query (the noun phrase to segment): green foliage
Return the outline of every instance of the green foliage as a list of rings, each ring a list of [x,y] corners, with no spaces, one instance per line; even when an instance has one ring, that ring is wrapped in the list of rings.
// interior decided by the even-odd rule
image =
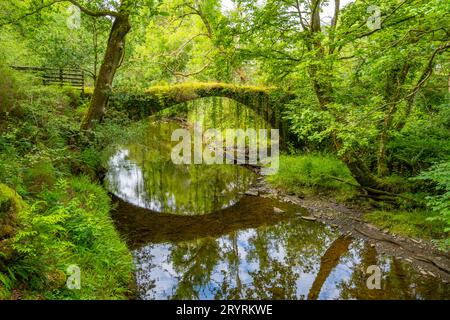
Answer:
[[[280,165],[278,173],[274,175],[268,176],[267,180],[276,186],[298,195],[304,195],[310,193],[324,193],[342,199],[348,199],[355,195],[356,190],[352,186],[334,179],[332,177],[338,178],[345,181],[354,182],[347,168],[341,161],[330,155],[324,154],[309,154],[305,155],[280,155]]]
[[[385,176],[394,172],[411,175],[416,173],[437,159],[441,160],[447,151],[448,131],[444,126],[435,128],[428,142],[426,137],[433,125],[423,126],[448,106],[447,81],[449,67],[448,60],[448,30],[440,26],[449,24],[445,0],[428,0],[406,1],[400,7],[396,0],[355,1],[341,7],[335,20],[335,25],[323,23],[324,14],[319,10],[328,5],[327,1],[268,1],[261,5],[251,1],[240,1],[230,16],[228,37],[239,48],[238,52],[246,61],[259,62],[258,68],[266,81],[296,93],[297,99],[291,102],[286,113],[292,132],[299,137],[301,145],[308,151],[317,150],[332,152],[347,160],[356,156],[369,168],[365,175],[374,174]],[[367,23],[371,16],[367,10],[369,5],[379,6],[382,17],[381,29],[371,30]],[[311,8],[318,6],[317,15],[313,15]]]
[[[100,186],[92,184],[86,176],[69,180],[59,180],[54,189],[42,192],[29,209],[23,211],[20,216],[22,227],[15,236],[12,246],[16,253],[15,263],[9,266],[8,271],[12,280],[16,283],[21,283],[26,286],[27,294],[31,297],[41,296],[46,299],[107,299],[124,298],[128,291],[127,287],[130,282],[132,264],[131,257],[125,245],[120,239],[109,216],[110,202],[108,195]],[[73,264],[80,266],[82,277],[81,290],[70,290],[65,287],[65,273],[68,266]]]
[[[411,175],[416,175],[421,171],[429,167],[434,163],[444,160],[450,157],[450,109],[443,104],[434,106],[437,112],[433,110],[428,114],[421,112],[397,135],[393,139],[388,146],[390,157],[389,161],[392,167],[392,170],[406,176]]]
[[[450,161],[442,163],[436,164],[428,170],[423,172],[418,176],[412,179],[416,181],[430,180],[434,182],[437,195],[429,196],[427,198],[427,205],[436,215],[427,219],[427,220],[440,222],[444,227],[446,232],[450,232]]]
[[[356,166],[358,160],[369,168],[363,171],[366,176],[379,174],[391,191],[412,190],[404,179],[422,172],[414,181],[421,192],[427,191],[429,212],[376,212],[368,218],[396,231],[415,236],[423,235],[442,240],[442,234],[450,230],[450,163],[450,117],[448,105],[449,31],[448,0],[418,0],[401,2],[394,0],[355,1],[341,8],[335,24],[323,23],[323,9],[331,1],[275,0],[259,1],[249,0],[233,1],[235,7],[225,12],[218,0],[178,0],[161,2],[152,0],[130,1],[79,0],[81,4],[92,10],[107,9],[131,15],[132,31],[127,37],[124,56],[113,85],[127,90],[112,102],[120,108],[107,108],[107,118],[91,132],[79,133],[80,122],[88,106],[76,92],[68,88],[42,88],[40,77],[19,75],[9,65],[21,65],[83,68],[94,79],[97,75],[111,26],[111,19],[89,17],[83,13],[79,28],[72,29],[67,25],[69,1],[59,1],[38,11],[44,2],[39,0],[0,1],[0,184],[0,210],[9,211],[15,200],[2,189],[11,187],[33,205],[19,210],[22,226],[14,236],[15,259],[8,272],[0,273],[0,297],[4,297],[18,284],[26,287],[25,297],[54,298],[123,298],[129,280],[131,259],[108,217],[110,205],[106,192],[85,177],[77,178],[73,175],[88,174],[92,179],[103,169],[113,146],[129,140],[129,133],[146,127],[132,124],[127,111],[148,115],[144,110],[158,111],[167,105],[217,93],[234,94],[237,86],[221,82],[242,83],[237,96],[252,106],[263,106],[248,97],[254,93],[284,104],[283,96],[273,98],[273,86],[296,94],[296,99],[290,101],[284,114],[304,151],[334,154],[282,155],[279,174],[268,178],[272,183],[296,194],[323,193],[346,200],[357,192],[351,185],[333,178],[355,183],[351,174],[339,157]],[[68,291],[64,286],[66,266],[77,263],[82,269],[82,291]],[[373,31],[368,27],[368,5],[378,5],[382,14],[382,27]],[[388,172],[379,169],[385,164]],[[434,163],[440,163],[427,170]]]
[[[0,136],[0,172],[5,173],[0,176],[0,181],[16,188],[21,194],[25,194],[29,191],[34,192],[39,192],[41,187],[51,185],[57,177],[69,173],[71,169],[71,162],[79,156],[69,145],[74,138],[78,129],[78,119],[73,117],[73,111],[70,105],[71,98],[65,94],[65,89],[47,87],[43,88],[38,87],[33,89],[23,88],[20,93],[21,98],[16,100],[18,112],[7,116],[4,130]],[[30,187],[28,191],[24,190]]]
[[[137,87],[142,89],[151,85],[176,82],[187,79],[193,79],[202,81],[209,80],[231,80],[236,67],[229,59],[235,55],[233,48],[222,42],[217,41],[219,34],[224,31],[218,27],[227,28],[223,22],[225,18],[220,10],[220,1],[214,0],[201,1],[185,0],[176,0],[172,1],[162,1],[157,14],[149,19],[150,10],[142,10],[135,15],[134,30],[129,36],[131,46],[129,47],[130,61],[124,64],[123,70],[118,76],[118,83],[127,87]]]
[[[37,1],[10,1],[0,4],[0,24],[5,23],[9,25],[2,27],[2,37],[5,45],[0,51],[4,51],[8,64],[19,65],[44,66],[62,68],[77,68],[84,69],[87,75],[91,76],[98,72],[98,62],[103,54],[111,24],[108,19],[98,19],[87,16],[81,18],[79,26],[70,27],[68,22],[74,20],[71,16],[75,11],[69,10],[70,2],[60,2],[43,10],[36,10],[43,4]],[[39,13],[27,16],[21,20],[22,15],[35,10]],[[90,81],[91,77],[86,77],[86,81]]]
[[[20,98],[16,99],[17,107],[20,112],[8,115],[5,128],[0,135],[0,181],[14,187],[32,205],[18,214],[18,225],[13,239],[15,243],[3,247],[2,254],[8,253],[8,260],[0,275],[0,297],[8,298],[13,289],[19,289],[22,299],[106,299],[125,298],[131,278],[132,270],[131,257],[124,243],[120,238],[109,216],[110,202],[108,195],[100,186],[92,184],[87,177],[76,178],[71,174],[84,172],[95,176],[100,167],[100,151],[103,147],[102,143],[113,139],[109,134],[118,137],[118,126],[113,133],[109,124],[105,124],[105,129],[93,139],[92,144],[81,150],[73,144],[78,135],[79,122],[81,118],[75,115],[74,108],[79,102],[78,96],[65,88],[37,87],[32,89],[21,88]],[[65,287],[67,266],[76,263],[82,270],[82,290],[69,290]],[[6,200],[2,198],[2,206],[6,206]]]

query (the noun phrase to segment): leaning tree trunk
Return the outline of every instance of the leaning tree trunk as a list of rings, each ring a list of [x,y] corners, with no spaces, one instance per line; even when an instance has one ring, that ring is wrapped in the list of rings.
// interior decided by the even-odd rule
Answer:
[[[308,300],[317,300],[322,289],[323,285],[328,278],[334,268],[338,265],[339,261],[344,254],[348,252],[349,247],[352,241],[352,238],[345,236],[340,236],[329,247],[321,258],[319,271],[312,285],[308,294]]]
[[[365,163],[358,156],[351,152],[347,152],[340,158],[346,165],[350,171],[354,179],[358,182],[361,187],[366,188],[389,191],[385,189],[389,187],[372,173]]]
[[[88,111],[84,118],[81,127],[83,131],[91,128],[95,122],[101,120],[105,112],[111,90],[112,83],[116,72],[122,60],[125,48],[125,38],[131,28],[128,15],[122,15],[115,18],[110,34],[104,58],[98,75]]]

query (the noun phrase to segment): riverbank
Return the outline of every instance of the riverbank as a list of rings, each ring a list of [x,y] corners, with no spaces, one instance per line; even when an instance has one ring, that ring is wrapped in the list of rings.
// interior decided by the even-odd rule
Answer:
[[[89,137],[79,137],[77,134],[83,111],[83,102],[77,93],[70,90],[55,88],[29,88],[17,92],[17,107],[0,119],[0,224],[2,228],[0,239],[0,299],[127,299],[132,292],[133,274],[132,257],[124,241],[116,230],[110,215],[112,205],[108,194],[98,180],[97,174],[101,166],[101,150],[105,137],[112,136],[110,126]],[[18,200],[24,204],[19,208],[16,204]],[[68,280],[72,288],[67,286]]]
[[[368,239],[380,252],[397,257],[414,265],[423,275],[441,278],[445,281],[450,281],[450,255],[445,246],[449,237],[445,223],[431,219],[437,215],[423,206],[414,208],[408,204],[397,205],[390,203],[379,202],[375,203],[366,197],[361,197],[361,193],[349,170],[342,162],[331,154],[310,154],[280,155],[280,167],[277,174],[258,178],[256,183],[246,194],[253,196],[269,197],[298,205],[308,210],[311,215],[311,219],[332,226],[342,233],[358,238]],[[245,166],[250,169],[259,174],[259,167]],[[409,183],[403,179],[396,177],[398,183]]]
[[[433,214],[424,208],[415,210],[399,209],[392,204],[386,203],[377,203],[381,208],[374,207],[372,202],[359,198],[360,192],[354,185],[356,184],[346,166],[333,156],[326,154],[305,154],[301,155],[281,155],[279,172],[275,175],[265,177],[260,176],[255,184],[245,193],[250,196],[270,197],[283,201],[292,203],[308,210],[311,219],[331,226],[341,233],[357,238],[368,239],[379,252],[398,257],[414,265],[422,275],[439,278],[450,282],[450,263],[448,251],[444,251],[441,244],[449,236],[445,231],[445,225],[436,221],[427,220]],[[257,167],[245,166],[259,174]]]
[[[283,171],[278,176],[265,178],[260,177],[252,188],[251,193],[258,196],[275,198],[280,200],[298,205],[308,210],[309,214],[308,219],[329,225],[343,234],[357,238],[367,239],[379,252],[394,256],[410,263],[424,276],[441,278],[446,283],[450,282],[450,256],[448,252],[441,249],[428,237],[413,237],[406,233],[393,233],[386,226],[389,220],[377,220],[380,213],[367,203],[361,202],[349,202],[350,198],[345,198],[353,192],[348,190],[337,192],[338,196],[333,198],[329,191],[334,188],[328,189],[328,193],[323,190],[318,193],[318,186],[307,188],[303,185],[298,185],[291,189],[292,181],[288,181],[283,184],[283,176],[289,176]],[[422,218],[421,225],[430,223]],[[301,195],[297,195],[300,187],[303,191]],[[419,235],[427,235],[426,231],[422,231]],[[395,217],[396,211],[389,213]],[[439,236],[446,236],[443,231]],[[326,170],[326,165],[320,170]],[[345,170],[340,173],[345,175]]]

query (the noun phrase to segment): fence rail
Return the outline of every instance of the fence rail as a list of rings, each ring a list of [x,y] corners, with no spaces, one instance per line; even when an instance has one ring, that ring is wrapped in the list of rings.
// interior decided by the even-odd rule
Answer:
[[[43,81],[43,85],[69,85],[75,88],[80,89],[84,94],[85,84],[85,78],[84,71],[80,69],[57,68],[45,67],[18,66],[17,66],[11,66],[13,69],[26,72],[39,73]]]

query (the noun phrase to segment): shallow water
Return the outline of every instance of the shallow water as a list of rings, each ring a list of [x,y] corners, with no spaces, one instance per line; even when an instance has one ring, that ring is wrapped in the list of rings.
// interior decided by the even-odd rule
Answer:
[[[148,133],[140,143],[129,144],[118,149],[116,153],[110,158],[107,176],[109,188],[119,197],[132,204],[158,212],[186,215],[195,215],[213,212],[234,205],[249,187],[255,176],[252,172],[240,166],[232,165],[208,165],[204,164],[192,165],[177,165],[172,162],[170,154],[171,146],[176,145],[170,141],[171,132],[180,126],[173,122],[153,124],[148,126]]]
[[[343,236],[322,224],[303,220],[295,214],[304,210],[300,208],[265,198],[246,196],[234,206],[211,214],[188,216],[158,213],[134,206],[121,200],[117,200],[118,207],[114,215],[118,228],[127,238],[135,259],[138,299],[360,299],[448,299],[449,287],[432,277],[424,277],[405,262],[388,256],[380,255],[366,242]],[[381,289],[369,290],[366,283],[369,275],[365,273],[369,265],[378,265],[382,270]],[[286,213],[274,213],[273,206],[283,209]]]
[[[298,214],[307,214],[303,208],[266,198],[243,195],[256,176],[244,167],[229,165],[208,166],[204,165],[174,165],[170,160],[170,132],[178,125],[171,122],[150,126],[147,135],[137,143],[121,146],[111,158],[107,178],[110,189],[115,195],[117,206],[113,216],[119,231],[125,236],[132,251],[136,267],[138,299],[388,299],[449,299],[450,287],[435,278],[422,275],[407,263],[394,257],[379,254],[367,242],[343,236],[326,225],[301,219]],[[367,268],[372,265],[378,266],[381,271],[381,289],[368,289],[367,282],[368,277]],[[274,207],[285,211],[281,213],[274,212]]]

